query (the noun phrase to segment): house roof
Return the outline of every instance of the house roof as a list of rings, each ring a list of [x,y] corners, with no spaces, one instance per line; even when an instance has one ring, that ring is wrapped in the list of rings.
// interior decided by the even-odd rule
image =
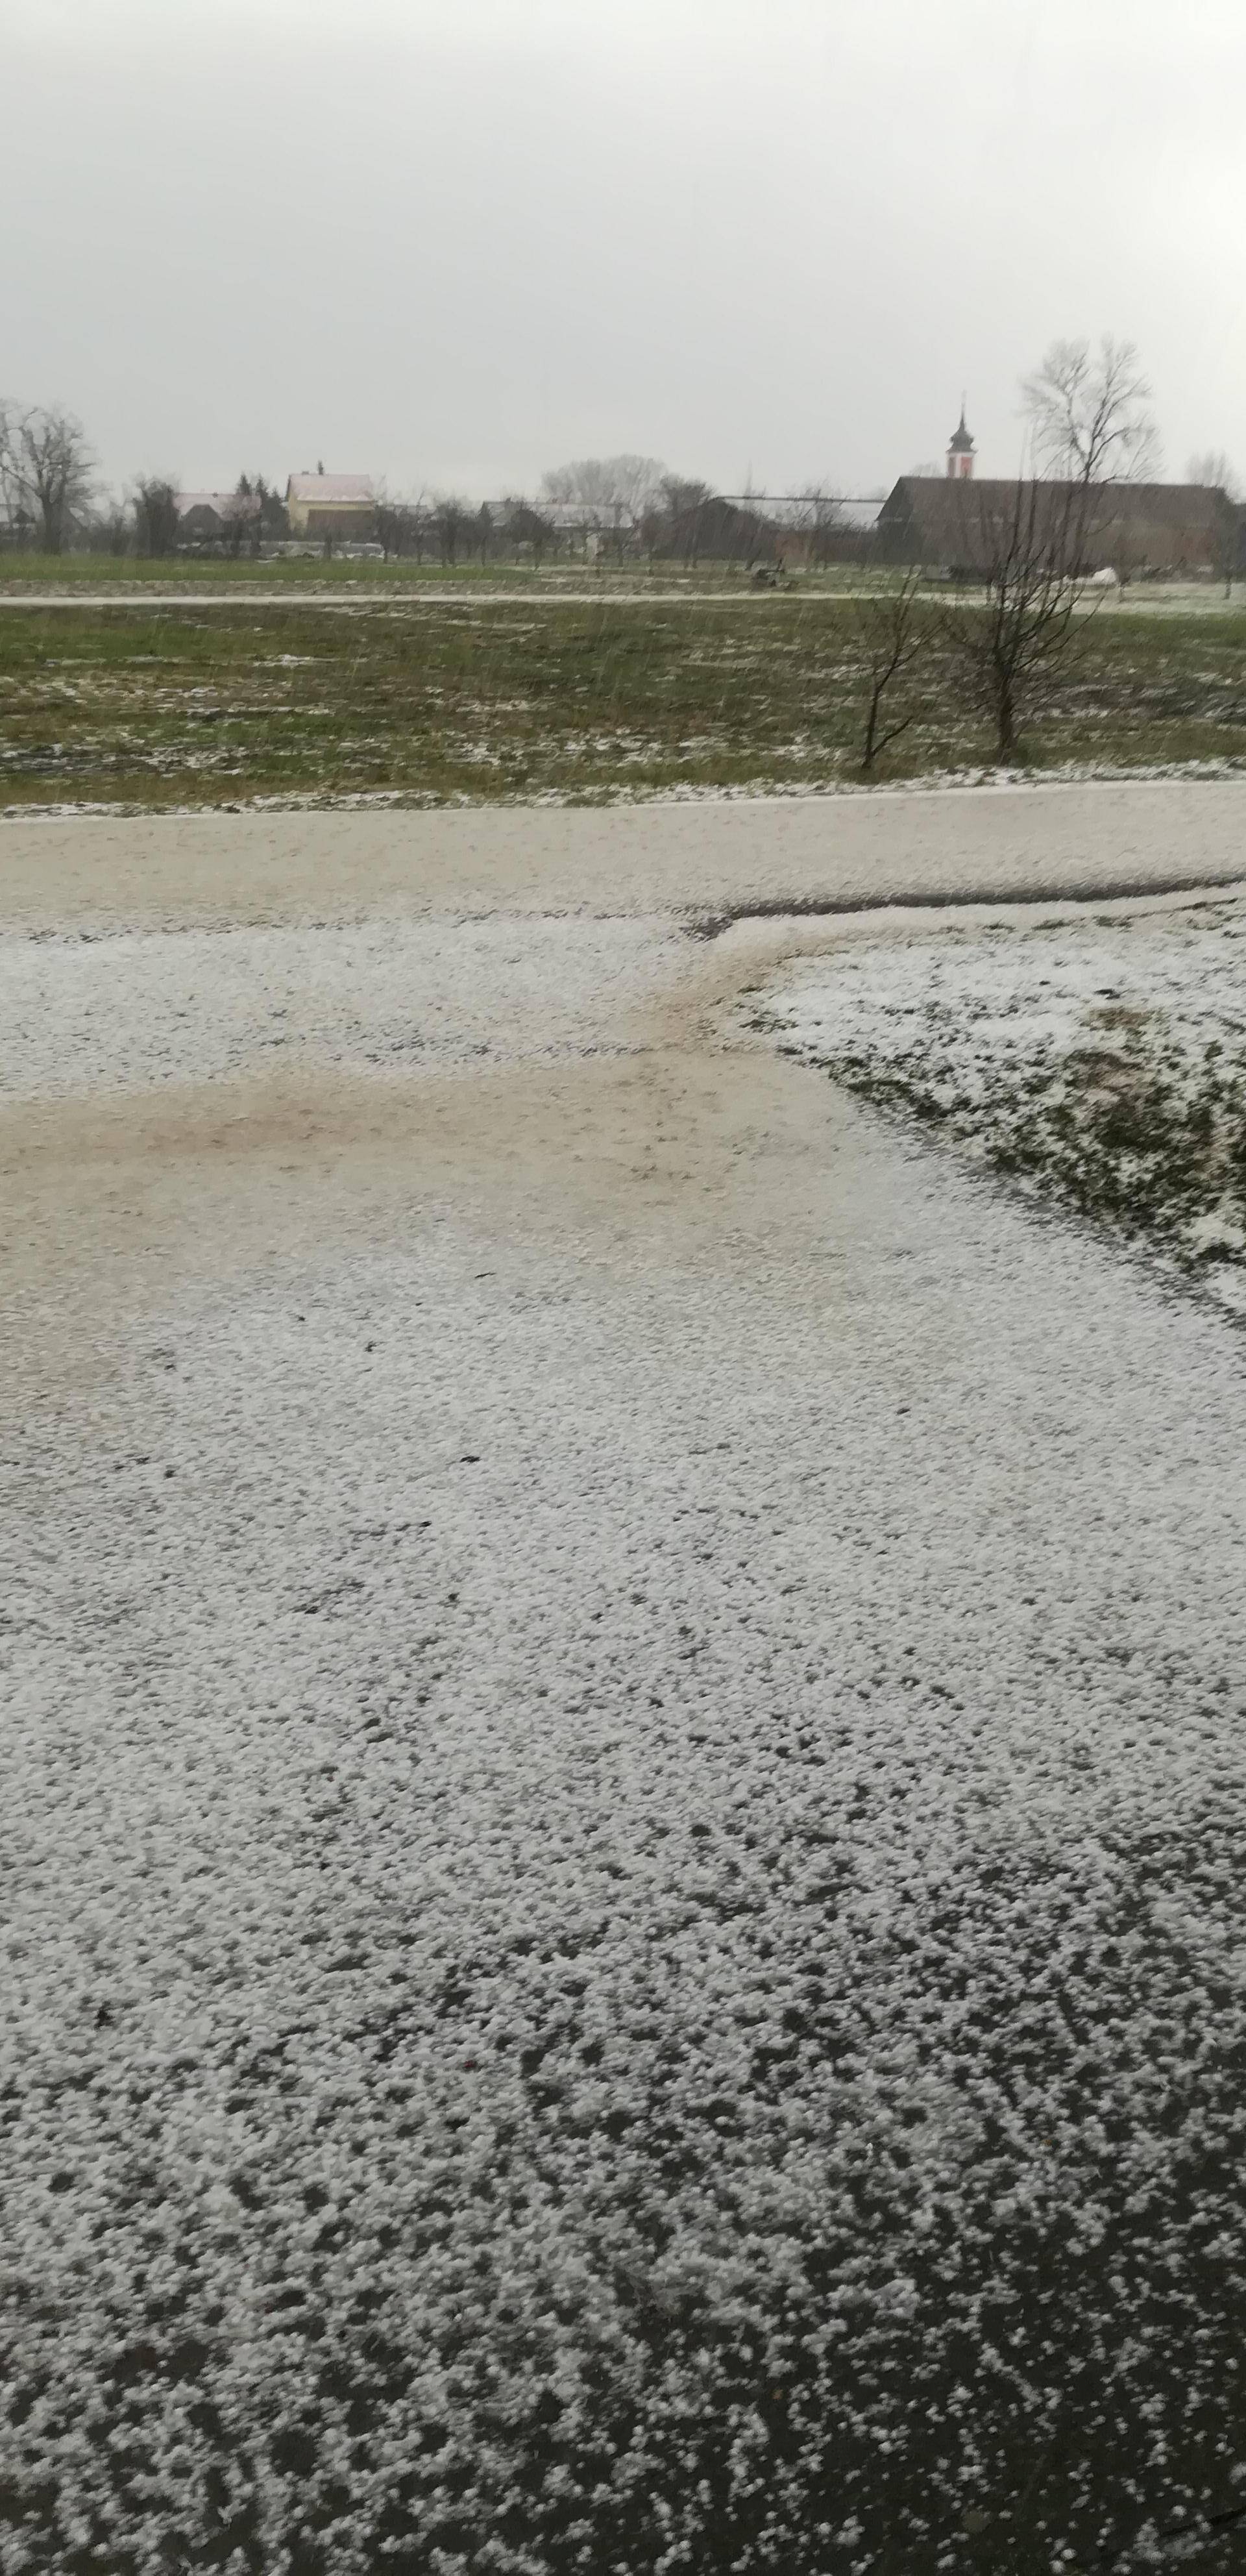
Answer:
[[[193,491],[176,494],[176,507],[179,518],[199,509],[208,509],[224,520],[256,516],[262,507],[259,494],[240,494],[236,492]]]
[[[371,479],[364,475],[300,473],[289,475],[286,499],[316,504],[333,503],[372,506],[375,498]]]

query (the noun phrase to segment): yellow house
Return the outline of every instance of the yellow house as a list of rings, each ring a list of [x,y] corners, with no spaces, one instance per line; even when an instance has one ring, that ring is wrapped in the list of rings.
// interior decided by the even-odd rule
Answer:
[[[320,472],[290,474],[285,495],[291,536],[346,541],[367,541],[374,534],[375,498],[370,478],[358,475],[327,474]]]

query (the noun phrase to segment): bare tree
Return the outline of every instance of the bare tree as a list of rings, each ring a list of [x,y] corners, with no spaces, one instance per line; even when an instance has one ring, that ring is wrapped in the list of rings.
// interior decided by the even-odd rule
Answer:
[[[651,564],[657,545],[677,543],[683,560],[689,568],[697,563],[704,531],[705,506],[712,498],[710,487],[702,480],[663,472],[657,494],[652,495],[642,511],[640,523],[643,542]]]
[[[3,511],[6,537],[10,540],[20,540],[25,513],[17,475],[15,442],[16,410],[12,403],[0,399],[0,507]]]
[[[262,474],[249,475],[244,471],[238,478],[233,497],[237,505],[229,527],[230,551],[237,558],[245,538],[252,559],[259,558],[264,537],[276,517],[285,522],[285,512],[277,494]]]
[[[1187,480],[1210,490],[1217,496],[1215,532],[1216,570],[1223,582],[1225,598],[1231,597],[1234,578],[1242,568],[1246,527],[1243,510],[1243,489],[1241,479],[1226,452],[1213,450],[1191,457],[1187,469]]]
[[[132,509],[124,499],[107,494],[98,499],[89,518],[82,526],[81,535],[87,551],[120,558],[130,553],[134,542],[134,522]]]
[[[134,506],[136,548],[140,555],[158,558],[169,556],[174,552],[177,540],[179,519],[177,490],[170,477],[149,475],[140,479],[135,487]]]
[[[865,682],[865,722],[861,761],[862,773],[871,774],[877,758],[910,727],[918,711],[911,699],[891,697],[928,653],[934,631],[927,603],[918,597],[925,577],[921,566],[908,570],[899,582],[872,584],[852,597],[849,608],[850,627]]]
[[[1148,407],[1152,393],[1133,343],[1104,335],[1094,353],[1085,340],[1053,341],[1036,373],[1023,382],[1023,408],[1029,423],[1036,469],[1085,485],[1149,480],[1156,474],[1161,459],[1158,432]]]
[[[973,696],[994,724],[998,759],[1012,762],[1020,750],[1020,727],[1066,649],[1086,578],[1086,487],[1079,482],[1017,481],[997,499],[966,484],[956,496],[964,521],[963,562],[981,576],[983,601],[943,607],[938,618],[941,637],[963,669]]]
[[[530,548],[534,569],[539,571],[545,553],[555,542],[555,531],[547,515],[521,496],[510,495],[502,501],[503,531],[507,544],[517,553],[522,548]]]
[[[443,566],[452,567],[457,563],[460,549],[470,542],[474,532],[476,515],[460,497],[453,495],[440,495],[433,500],[431,518],[433,535]]]
[[[408,513],[403,504],[391,499],[382,487],[377,487],[374,520],[376,538],[381,545],[386,561],[390,556],[401,557]]]
[[[833,552],[832,539],[844,526],[843,514],[826,483],[808,485],[796,499],[792,524],[804,539],[807,560],[811,566],[825,567]]]
[[[1243,494],[1241,478],[1225,451],[1209,450],[1190,457],[1185,476],[1190,483],[1206,488],[1219,489],[1232,501],[1241,501]]]
[[[657,459],[631,454],[621,454],[613,457],[580,459],[549,471],[542,477],[542,495],[548,502],[576,504],[601,510],[607,516],[621,510],[632,522],[659,499],[667,469]]]
[[[72,532],[75,517],[90,504],[95,460],[80,423],[70,413],[57,409],[33,408],[10,418],[7,431],[7,475],[35,520],[42,549],[49,554],[60,554]]]

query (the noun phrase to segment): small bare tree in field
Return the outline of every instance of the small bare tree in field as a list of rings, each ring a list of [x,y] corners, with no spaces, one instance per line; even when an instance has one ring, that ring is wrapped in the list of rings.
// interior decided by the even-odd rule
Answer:
[[[940,619],[941,636],[964,670],[972,694],[993,722],[999,760],[1013,761],[1021,749],[1021,721],[1051,680],[1073,637],[1074,621],[1095,561],[1113,531],[1118,550],[1130,546],[1130,518],[1114,496],[1116,487],[1149,479],[1159,464],[1159,441],[1149,406],[1150,390],[1133,345],[1105,335],[1094,352],[1086,341],[1056,341],[1022,390],[1036,475],[998,488],[959,486],[955,498],[961,533],[959,568],[982,586],[982,600],[944,609]]]
[[[1074,617],[1085,588],[1086,490],[1082,484],[1018,480],[998,503],[967,485],[958,497],[964,524],[964,563],[981,578],[983,601],[943,607],[938,621],[942,639],[963,670],[972,695],[994,724],[998,759],[1009,763],[1019,755],[1021,719],[1049,680],[1069,644]]]
[[[6,433],[6,483],[11,483],[35,524],[42,551],[56,555],[63,551],[76,517],[87,509],[93,488],[94,457],[79,421],[63,410],[35,408],[9,417]]]
[[[1034,463],[1039,472],[1087,485],[1151,480],[1160,464],[1158,431],[1149,408],[1151,390],[1132,343],[1104,335],[1094,353],[1085,340],[1053,342],[1037,371],[1023,383],[1023,408],[1029,423]]]
[[[872,774],[877,757],[909,730],[918,710],[903,694],[903,685],[929,651],[934,632],[928,604],[918,597],[923,583],[922,567],[912,567],[897,582],[873,584],[851,597],[849,608],[850,628],[865,683],[865,723],[860,767],[864,775]]]

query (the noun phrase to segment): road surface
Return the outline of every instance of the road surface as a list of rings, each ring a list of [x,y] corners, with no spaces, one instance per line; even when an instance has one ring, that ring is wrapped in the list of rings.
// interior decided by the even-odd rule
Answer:
[[[1240,1334],[1075,1225],[1037,1219],[751,1034],[748,995],[793,948],[854,935],[844,906],[1123,895],[1240,874],[1246,789],[1214,785],[576,812],[17,823],[0,831],[0,1107],[6,1276],[3,1863],[5,2296],[12,2356],[0,2432],[5,2568],[400,2570],[844,2571],[1239,2565],[1246,2492],[1239,2325],[1243,2296],[1246,1387]]]

